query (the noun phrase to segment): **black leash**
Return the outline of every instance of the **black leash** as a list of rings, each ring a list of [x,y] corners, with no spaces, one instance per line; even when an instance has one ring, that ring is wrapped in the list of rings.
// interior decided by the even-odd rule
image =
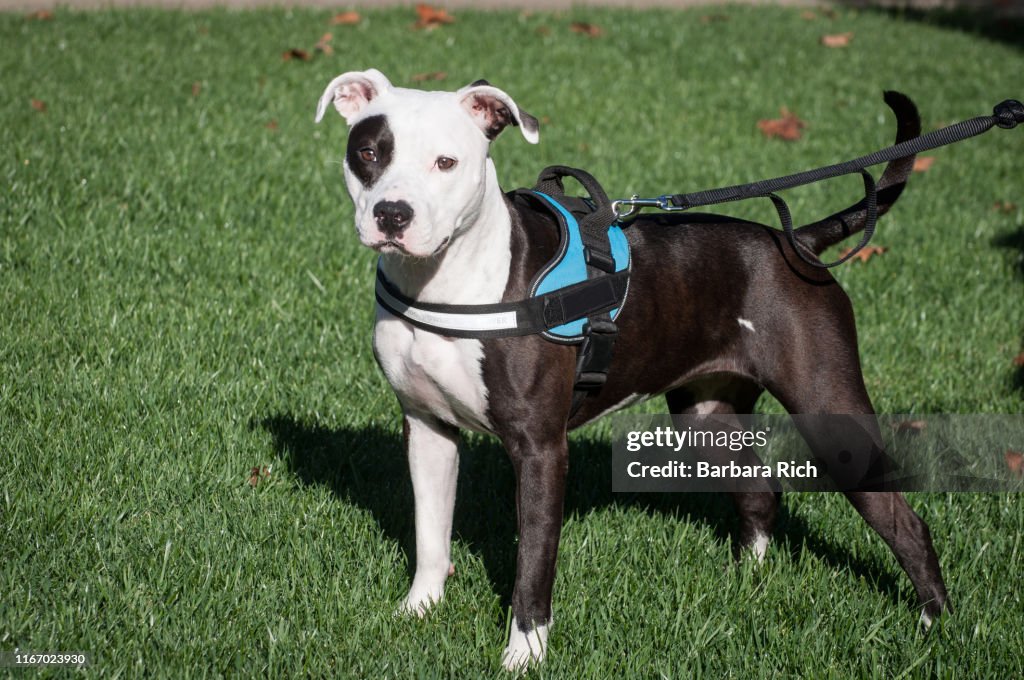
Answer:
[[[691,208],[753,198],[767,197],[772,201],[779,215],[783,229],[792,247],[805,262],[818,268],[831,268],[848,260],[867,245],[874,232],[877,219],[877,192],[874,180],[866,168],[878,164],[902,158],[967,139],[987,131],[995,126],[1005,129],[1011,129],[1024,122],[1024,104],[1016,100],[1006,100],[996,106],[992,115],[976,117],[914,138],[849,161],[798,173],[750,183],[684,194],[664,195],[655,199],[630,198],[613,202],[613,206],[619,219],[630,217],[643,207],[652,207],[670,211],[687,210]],[[775,192],[856,172],[864,177],[867,213],[863,236],[859,244],[841,259],[830,263],[822,263],[804,254],[798,244],[788,206]],[[624,212],[619,209],[623,206],[629,206],[629,210]]]

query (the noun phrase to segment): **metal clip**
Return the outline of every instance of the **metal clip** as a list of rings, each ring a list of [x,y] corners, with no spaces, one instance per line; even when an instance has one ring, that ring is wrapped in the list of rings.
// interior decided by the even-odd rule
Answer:
[[[611,208],[615,215],[617,220],[623,220],[631,217],[638,213],[641,209],[649,207],[669,212],[685,210],[685,207],[677,206],[673,203],[670,195],[663,195],[656,198],[641,198],[635,194],[628,199],[618,199],[611,202]]]

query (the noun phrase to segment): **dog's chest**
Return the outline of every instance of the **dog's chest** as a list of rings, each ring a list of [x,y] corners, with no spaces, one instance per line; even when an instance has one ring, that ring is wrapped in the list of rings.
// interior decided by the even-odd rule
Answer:
[[[378,306],[374,335],[374,348],[378,363],[405,409],[430,414],[453,425],[482,432],[492,431],[487,414],[487,392],[482,373],[483,348],[479,340],[445,338],[436,334],[417,329]]]

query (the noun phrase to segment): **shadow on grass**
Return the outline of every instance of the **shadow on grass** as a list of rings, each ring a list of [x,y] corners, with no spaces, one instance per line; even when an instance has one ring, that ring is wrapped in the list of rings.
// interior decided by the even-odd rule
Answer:
[[[264,419],[259,425],[273,436],[276,448],[289,462],[291,469],[305,485],[326,485],[336,496],[370,512],[387,537],[398,542],[411,566],[416,562],[412,491],[400,434],[378,427],[332,429],[307,425],[286,414]],[[513,468],[502,446],[494,438],[472,437],[462,442],[453,536],[481,557],[495,592],[502,598],[503,608],[510,602],[514,582],[516,517]],[[648,514],[672,517],[679,521],[700,522],[710,526],[718,540],[731,542],[737,523],[731,500],[723,494],[612,494],[611,451],[606,441],[575,437],[570,440],[570,465],[566,497],[565,516],[584,516],[594,510],[613,506],[637,509]],[[782,508],[774,538],[777,547],[796,555],[805,548],[835,569],[847,569],[896,601],[914,607],[913,597],[901,594],[895,568],[854,557],[838,545],[814,533],[801,518]]]
[[[874,6],[864,0],[837,0],[838,4],[885,14],[894,18],[960,31],[1003,43],[1019,49],[1024,49],[1024,14],[1012,14],[1007,9],[1001,11],[997,8],[972,6],[967,5],[953,8],[920,9],[884,7]],[[1021,96],[1020,93],[1008,93],[1008,96]]]
[[[1018,278],[1024,280],[1024,225],[1018,225],[1015,230],[996,236],[992,241],[993,246],[1010,249],[1017,252],[1017,257],[1015,268]],[[1019,392],[1024,392],[1024,365],[1017,366],[1012,378],[1012,387]],[[1022,348],[1024,348],[1024,338],[1022,338]]]

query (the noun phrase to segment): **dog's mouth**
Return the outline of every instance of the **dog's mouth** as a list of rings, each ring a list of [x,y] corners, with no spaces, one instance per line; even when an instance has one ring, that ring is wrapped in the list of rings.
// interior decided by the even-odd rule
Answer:
[[[393,239],[386,239],[377,242],[370,245],[371,248],[381,253],[399,253],[407,255],[410,254],[403,244]]]
[[[372,249],[383,254],[396,253],[413,257],[422,257],[424,256],[412,253],[399,241],[392,239],[384,239],[369,245]],[[432,257],[440,254],[450,243],[451,236],[444,238],[438,246],[427,257]]]

